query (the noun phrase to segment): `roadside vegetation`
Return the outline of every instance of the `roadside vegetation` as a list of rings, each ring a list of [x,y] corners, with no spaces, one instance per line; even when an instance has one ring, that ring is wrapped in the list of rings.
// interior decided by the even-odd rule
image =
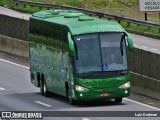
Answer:
[[[75,7],[88,9],[102,12],[106,13],[113,14],[126,17],[142,20],[144,20],[144,13],[138,11],[138,0],[27,0],[33,2],[38,2],[54,4],[62,5],[66,5]],[[16,4],[9,2],[9,0],[1,0],[0,3],[2,5],[8,6],[19,10],[24,12],[33,13],[39,11],[40,11],[39,7],[36,7],[26,6],[20,5],[20,3],[17,7]],[[125,28],[141,32],[147,32],[151,34],[160,34],[158,29],[150,28],[143,26],[138,26],[134,24],[131,24],[129,27],[127,23],[123,22],[121,22],[121,25]],[[159,17],[159,13],[153,12],[152,13],[148,13],[148,21],[158,23],[160,23]],[[41,10],[46,10],[48,8],[41,8]]]
[[[27,1],[38,2],[49,3],[63,5],[67,5],[75,7],[88,9],[93,10],[99,11],[112,14],[123,16],[131,18],[139,19],[144,20],[144,14],[143,12],[139,12],[138,1],[139,0],[29,0]],[[159,17],[159,13],[153,12],[155,13],[151,12],[153,13],[148,13],[148,21],[157,22],[155,23],[160,23]]]

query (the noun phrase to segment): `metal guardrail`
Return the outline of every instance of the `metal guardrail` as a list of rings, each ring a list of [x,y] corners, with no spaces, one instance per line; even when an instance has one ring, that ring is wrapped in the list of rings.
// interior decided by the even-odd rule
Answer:
[[[100,18],[104,17],[102,18],[104,18],[116,20],[120,23],[121,21],[126,22],[129,27],[130,25],[130,23],[137,24],[137,26],[142,25],[147,26],[150,30],[150,28],[154,28],[159,29],[159,34],[160,32],[160,24],[158,24],[154,23],[141,20],[131,19],[133,18],[123,17],[119,16],[105,13],[95,11],[89,10],[84,9],[80,8],[73,7],[60,5],[50,4],[41,3],[37,2],[32,2],[21,0],[10,0],[10,2],[16,3],[17,7],[19,3],[20,4],[23,4],[25,8],[26,6],[26,5],[39,7],[40,10],[42,7],[47,8],[63,9],[66,9],[80,11],[90,15],[97,16]]]

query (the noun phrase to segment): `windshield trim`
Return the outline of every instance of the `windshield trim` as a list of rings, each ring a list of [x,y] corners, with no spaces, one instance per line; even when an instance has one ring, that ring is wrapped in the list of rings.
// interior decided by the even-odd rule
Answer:
[[[125,69],[117,70],[113,70],[107,71],[103,70],[102,64],[103,66],[102,54],[101,47],[100,38],[100,34],[112,34],[116,33],[123,34],[124,37],[122,37],[123,40],[121,41],[124,41],[125,45],[124,43],[126,49],[127,45],[126,44],[125,33],[126,32],[100,32],[98,33],[93,33],[83,34],[75,35],[73,36],[74,40],[73,38],[75,44],[76,44],[75,39],[76,36],[85,35],[93,34],[97,34],[98,36],[98,40],[100,52],[100,58],[101,62],[100,60],[101,64],[101,71],[89,71],[92,72],[103,72],[101,73],[107,72],[105,73],[110,72],[125,71],[127,71],[128,74],[128,63],[127,52],[127,48],[126,50],[125,48],[126,58],[125,57],[127,68]],[[90,72],[78,73],[76,68],[77,64],[76,60],[77,61],[77,59],[75,59],[75,57],[74,56],[74,61],[75,65],[74,63],[75,71],[75,72],[77,76],[81,76],[83,74],[87,74]]]

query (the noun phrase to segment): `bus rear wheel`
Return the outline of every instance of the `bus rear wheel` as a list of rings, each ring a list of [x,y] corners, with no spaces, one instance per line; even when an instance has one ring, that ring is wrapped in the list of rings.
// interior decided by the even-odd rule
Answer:
[[[122,98],[117,98],[116,100],[115,98],[115,103],[121,103],[122,102]]]
[[[41,95],[44,95],[44,91],[43,86],[44,86],[42,80],[40,80],[40,91]]]

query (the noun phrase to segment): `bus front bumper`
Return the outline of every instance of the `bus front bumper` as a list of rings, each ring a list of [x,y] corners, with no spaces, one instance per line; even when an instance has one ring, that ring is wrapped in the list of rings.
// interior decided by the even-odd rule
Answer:
[[[81,91],[76,91],[76,97],[78,101],[85,101],[98,100],[113,99],[127,97],[130,95],[130,88],[125,88],[127,89],[119,89],[110,91],[98,90],[91,90],[83,91],[79,92]]]

